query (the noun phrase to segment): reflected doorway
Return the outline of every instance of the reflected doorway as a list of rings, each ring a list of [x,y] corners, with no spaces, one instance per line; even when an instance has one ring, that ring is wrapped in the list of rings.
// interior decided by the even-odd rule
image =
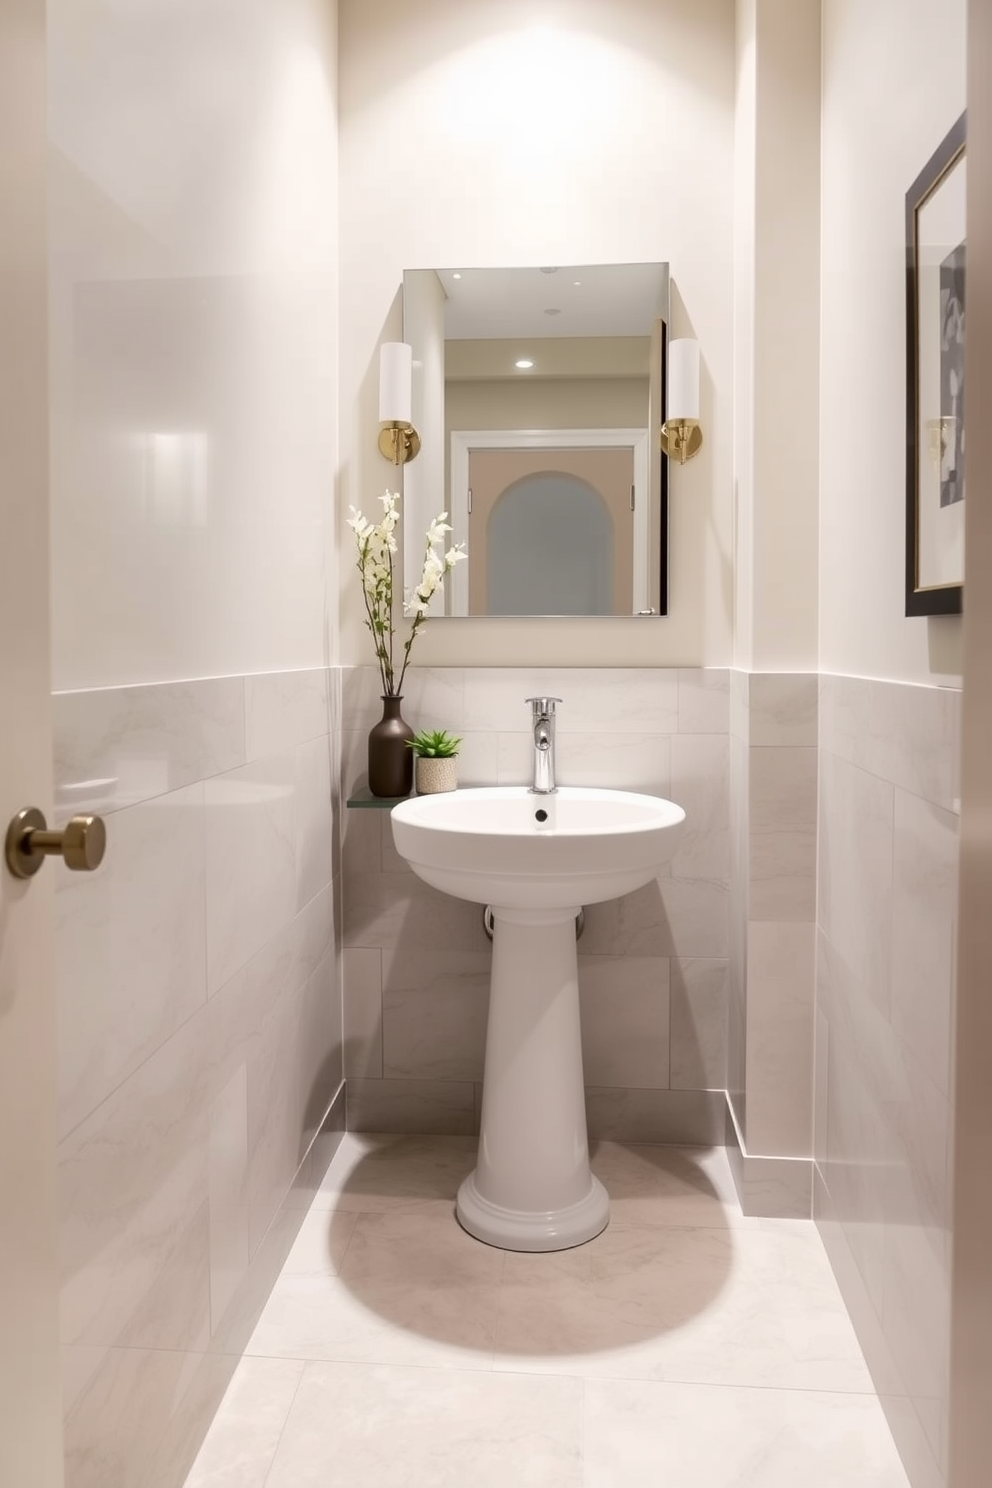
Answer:
[[[469,511],[468,522],[468,613],[472,615],[630,615],[633,606],[634,456],[633,448],[537,448],[471,449],[468,464]]]

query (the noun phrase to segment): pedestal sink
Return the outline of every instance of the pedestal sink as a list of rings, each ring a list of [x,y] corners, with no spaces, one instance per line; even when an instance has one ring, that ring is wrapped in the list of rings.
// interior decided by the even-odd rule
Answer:
[[[419,797],[393,808],[392,821],[396,849],[423,880],[454,896],[492,906],[494,919],[493,961],[479,1152],[476,1169],[460,1188],[455,1212],[465,1230],[487,1243],[511,1250],[548,1251],[572,1247],[595,1237],[609,1222],[609,1196],[589,1168],[585,1114],[574,921],[581,906],[627,894],[652,880],[674,853],[685,814],[668,800],[620,791],[563,787],[546,796],[519,787],[493,787]]]

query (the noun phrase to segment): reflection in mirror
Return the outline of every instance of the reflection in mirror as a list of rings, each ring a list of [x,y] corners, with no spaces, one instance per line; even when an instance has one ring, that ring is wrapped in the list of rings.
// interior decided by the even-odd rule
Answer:
[[[404,273],[404,339],[414,347],[414,422],[424,439],[420,458],[404,468],[405,529],[420,533],[442,505],[450,512],[454,542],[467,542],[469,561],[451,571],[443,598],[445,615],[600,615],[667,613],[667,470],[657,442],[663,417],[665,338],[668,321],[669,275],[667,263],[483,270],[415,270]],[[404,553],[405,583],[419,576],[422,552]]]

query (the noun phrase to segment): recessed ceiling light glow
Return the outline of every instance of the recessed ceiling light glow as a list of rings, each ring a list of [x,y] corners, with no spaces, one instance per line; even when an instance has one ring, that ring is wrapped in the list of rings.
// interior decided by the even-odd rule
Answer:
[[[515,361],[515,368],[522,370],[526,370],[531,368],[535,365],[532,360],[524,358]]]

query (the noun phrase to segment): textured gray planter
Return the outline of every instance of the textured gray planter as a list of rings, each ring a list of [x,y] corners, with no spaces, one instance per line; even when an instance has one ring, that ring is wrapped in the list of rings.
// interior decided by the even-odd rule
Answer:
[[[416,758],[416,788],[419,795],[452,791],[457,788],[457,757],[430,757],[422,756]]]

